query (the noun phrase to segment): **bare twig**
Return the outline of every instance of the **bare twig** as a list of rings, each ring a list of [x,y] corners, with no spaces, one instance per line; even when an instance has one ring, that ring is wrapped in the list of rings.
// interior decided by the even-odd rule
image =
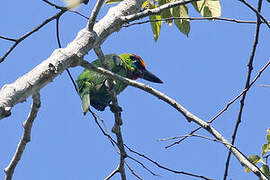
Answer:
[[[138,160],[134,158],[129,155],[127,155],[127,159],[128,158],[134,161],[140,165],[153,176],[161,176],[155,173],[147,167],[141,162]],[[126,145],[124,146],[128,148],[128,146]]]
[[[238,0],[243,3],[254,12],[256,13],[257,17],[259,17],[270,29],[270,24],[267,20],[263,15],[261,15],[260,11],[259,11],[251,5],[245,0]]]
[[[68,11],[76,14],[86,19],[90,19],[88,17],[82,14],[81,13],[74,10],[70,9],[66,7],[59,6],[49,1],[45,0],[43,0],[43,1],[51,6],[55,7],[56,9]],[[83,3],[82,0],[81,3]]]
[[[149,86],[139,82],[125,78],[119,75],[100,67],[96,67],[90,63],[86,61],[82,61],[80,65],[84,67],[105,75],[113,79],[120,81],[125,84],[133,86],[143,90],[157,97],[170,105],[174,108],[179,112],[189,121],[195,122],[197,124],[202,127],[211,134],[217,139],[223,142],[224,145],[229,149],[230,149],[241,164],[249,168],[255,174],[260,178],[264,179],[262,180],[267,180],[266,176],[262,173],[260,169],[249,161],[247,157],[246,157],[237,149],[231,146],[229,142],[216,130],[208,123],[199,118],[190,112],[177,102],[173,99],[160,92],[153,88]]]
[[[270,85],[266,84],[258,84],[254,86],[263,87],[268,87],[269,89]]]
[[[51,6],[55,7],[57,9],[61,10],[65,9],[68,10],[68,8],[56,5],[56,4],[49,2],[51,1],[45,0],[41,0]]]
[[[119,173],[121,174],[121,178],[122,180],[126,180],[126,176],[124,166],[124,161],[127,155],[126,154],[123,141],[121,130],[122,120],[120,111],[116,111],[118,112],[114,112],[115,123],[112,132],[115,133],[115,134],[117,138],[117,142],[120,153],[120,154]],[[114,107],[119,107],[118,102],[116,95],[116,93],[113,86],[113,80],[109,78],[109,86],[113,88],[111,89],[113,90],[109,91],[112,99],[112,103]],[[106,60],[105,62],[105,57],[100,47],[94,49],[101,62],[102,65],[107,69],[108,69],[108,66]]]
[[[218,113],[209,121],[206,122],[208,123],[212,123],[214,121],[230,107],[234,102],[238,99],[246,92],[250,89],[250,87],[254,85],[254,84],[264,71],[270,64],[270,59],[260,70],[257,74],[256,76],[250,84],[250,86],[249,87],[245,89],[240,93],[233,99],[228,103],[226,105],[222,110]],[[178,141],[175,142],[165,147],[166,148],[168,148],[180,143],[187,138],[189,137],[187,136],[185,137],[184,137]],[[203,127],[199,127],[195,129],[190,132],[189,135],[192,135],[193,134],[202,128]]]
[[[105,0],[98,0],[96,3],[95,7],[94,8],[91,13],[88,23],[88,24],[87,26],[89,31],[93,31],[93,28],[96,21],[97,16],[104,1]]]
[[[198,175],[182,171],[177,171],[166,167],[153,160],[145,155],[133,150],[127,146],[125,146],[129,151],[149,161],[154,164],[158,167],[160,168],[168,171],[171,172],[178,174],[182,174],[187,175],[193,177],[199,178],[207,180],[211,180],[210,179],[203,176]]]
[[[0,38],[6,40],[16,42],[18,40],[16,39],[10,38],[2,36],[0,36]]]
[[[131,172],[137,179],[142,180],[143,180],[139,175],[135,173],[135,171],[131,168],[127,162],[125,162],[126,165]]]
[[[119,146],[118,144],[110,135],[103,120],[104,119],[102,119],[89,109],[89,110],[94,118],[96,123],[101,131],[102,131],[103,135],[107,137],[110,141],[113,146],[118,154],[120,155]],[[136,159],[128,155],[127,156],[127,157],[141,165],[141,166],[149,172],[154,176],[159,176],[157,175],[149,169],[142,163]],[[103,129],[97,120],[97,119],[101,119],[99,120],[103,123],[105,130]],[[113,175],[116,173],[111,173],[108,177],[113,174]],[[118,168],[117,173],[119,170]],[[117,145],[118,149],[116,147]],[[126,146],[125,144],[124,146]],[[126,162],[125,163],[126,165]]]
[[[25,39],[34,33],[37,32],[37,31],[48,23],[57,18],[66,12],[63,10],[57,13],[53,16],[47,19],[42,23],[38,26],[29,32],[25,34],[15,41],[13,42],[15,42],[8,50],[0,59],[0,63],[4,61],[6,57],[10,54],[13,49]]]
[[[94,118],[95,122],[96,123],[103,134],[105,136],[109,139],[113,147],[115,148],[116,152],[120,154],[120,153],[117,148],[118,146],[117,142],[112,138],[108,131],[107,132],[105,128],[105,131],[99,123],[97,119],[99,118],[93,111],[92,112],[90,108],[88,109],[90,113],[91,113]]]
[[[245,87],[245,89],[248,89],[250,87],[250,83],[251,75],[253,68],[253,63],[256,50],[258,42],[259,35],[261,22],[261,19],[258,14],[257,17],[257,22],[256,29],[253,46],[251,54],[249,59],[248,66],[248,72]],[[231,144],[234,145],[238,129],[242,119],[242,114],[245,100],[247,92],[248,91],[244,92],[242,97],[240,101],[240,107],[238,115],[238,118],[235,125],[233,133],[232,138]],[[224,178],[222,179],[226,180],[227,178],[230,161],[231,153],[229,150],[225,166]],[[262,2],[262,0],[260,0],[258,1],[258,5],[257,12],[259,13],[261,12]]]
[[[108,180],[112,178],[115,174],[119,172],[119,165],[115,170],[110,173],[104,180]]]
[[[69,8],[59,6],[50,2],[46,0],[43,0],[43,1],[52,6],[56,8],[57,9],[61,10],[61,11],[57,13],[53,16],[47,19],[39,25],[32,30],[25,34],[19,38],[18,39],[10,38],[2,36],[0,36],[1,39],[3,39],[15,42],[6,52],[0,59],[0,63],[4,61],[7,56],[11,53],[13,49],[25,39],[31,35],[36,32],[41,28],[53,20],[58,19],[66,12],[69,11],[79,15],[83,17],[88,19],[89,18],[76,11],[68,9]]]
[[[17,165],[21,158],[27,143],[30,142],[32,123],[33,125],[34,120],[36,117],[41,103],[40,100],[40,95],[39,93],[35,93],[32,97],[33,98],[33,102],[31,106],[31,110],[28,116],[26,121],[23,123],[24,131],[20,141],[18,144],[16,151],[9,164],[5,169],[6,177],[5,179],[7,180],[11,180],[15,169]]]
[[[152,9],[147,9],[141,12],[134,14],[126,16],[124,16],[121,18],[124,23],[128,23],[132,21],[140,19],[144,17],[146,17],[150,15],[155,15],[161,13],[163,10],[178,6],[186,4],[197,1],[199,0],[177,0],[179,1],[174,1],[170,3],[167,3],[156,8]]]
[[[135,25],[143,24],[153,22],[163,21],[179,19],[185,19],[193,21],[196,20],[213,20],[224,21],[237,23],[242,24],[256,24],[256,21],[240,20],[228,18],[216,17],[172,17],[168,18],[159,19],[151,20],[147,20],[139,22],[132,23],[123,25],[123,27],[129,27]],[[211,22],[216,22],[214,21],[208,21]]]
[[[158,139],[158,141],[165,141],[177,139],[185,137],[197,137],[205,139],[216,142],[224,144],[225,143],[217,139],[209,137],[196,134],[188,134],[186,135],[178,136],[166,138]],[[233,145],[229,143],[229,144],[226,145],[232,146]],[[236,148],[235,146],[232,147]]]

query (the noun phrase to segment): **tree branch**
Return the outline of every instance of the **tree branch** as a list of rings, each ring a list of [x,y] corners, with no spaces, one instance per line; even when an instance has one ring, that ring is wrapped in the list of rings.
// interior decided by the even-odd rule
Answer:
[[[135,14],[124,16],[121,18],[124,23],[126,23],[143,18],[144,17],[148,17],[146,16],[160,14],[163,10],[178,6],[186,4],[197,1],[199,0],[177,0],[179,1],[174,1],[170,3],[167,3],[156,8],[152,9],[147,9],[141,12]]]
[[[149,161],[154,164],[158,167],[167,171],[177,174],[183,174],[189,176],[203,179],[208,180],[212,180],[204,176],[194,174],[187,172],[174,170],[166,167],[153,160],[145,155],[133,150],[127,146],[126,146],[129,151]]]
[[[245,89],[240,93],[233,99],[228,103],[226,105],[222,110],[218,113],[209,121],[206,122],[208,123],[212,123],[214,121],[221,115],[237,100],[246,92],[251,88],[261,75],[264,71],[270,64],[270,60],[262,67],[264,68],[261,68],[255,77],[252,82],[251,82],[249,87]],[[189,137],[187,136],[185,137],[184,137],[178,141],[175,142],[165,147],[166,148],[168,148],[180,143],[187,138]],[[193,134],[202,128],[203,127],[199,127],[195,129],[190,132],[189,135],[191,135]]]
[[[135,25],[143,24],[152,22],[165,21],[178,19],[181,20],[186,20],[184,19],[193,21],[196,20],[217,20],[222,21],[233,22],[241,24],[256,24],[256,21],[239,20],[235,19],[228,18],[216,17],[171,17],[169,18],[158,19],[150,20],[151,19],[139,22],[132,23],[124,25],[122,26],[125,27],[129,27]],[[213,21],[208,21],[211,22],[215,22]]]
[[[127,162],[125,162],[126,165],[131,172],[137,179],[142,180],[143,180],[139,175],[135,173],[135,171],[131,168]]]
[[[91,13],[88,23],[88,30],[91,31],[93,30],[94,25],[96,21],[97,16],[104,1],[105,0],[98,0],[94,8]]]
[[[257,17],[257,22],[254,40],[252,51],[249,59],[248,66],[248,72],[245,85],[245,89],[247,89],[250,87],[250,83],[251,75],[253,68],[253,63],[256,50],[258,42],[260,29],[261,21],[261,19],[258,14]],[[238,118],[234,128],[231,144],[234,145],[236,137],[237,132],[242,119],[242,114],[245,100],[247,92],[248,91],[244,92],[240,101],[240,107],[238,115]],[[224,180],[228,179],[227,178],[230,161],[231,153],[231,151],[229,151],[225,165]],[[257,12],[260,13],[261,11],[262,4],[262,0],[258,0],[258,5]]]
[[[119,165],[115,170],[111,172],[112,173],[108,175],[104,180],[108,180],[112,178],[115,174],[119,172]]]
[[[114,114],[115,122],[112,133],[116,133],[115,134],[117,138],[117,142],[120,153],[120,154],[119,173],[121,174],[121,178],[122,180],[126,180],[125,170],[124,166],[124,162],[127,155],[126,154],[122,136],[121,129],[122,122],[121,113],[120,111],[116,111],[118,112],[113,112]],[[109,92],[112,99],[112,103],[114,107],[119,107],[118,102],[115,91],[113,81],[110,77],[108,80],[109,85],[109,89],[111,89]],[[105,69],[109,69],[108,65],[105,59],[105,57],[100,47],[94,49],[101,63]]]
[[[260,169],[249,161],[248,158],[243,155],[239,150],[235,148],[216,130],[208,123],[199,118],[190,112],[181,105],[171,98],[151,87],[142,83],[122,77],[116,74],[102,68],[98,67],[96,67],[90,63],[86,61],[82,61],[80,65],[86,68],[90,69],[114,79],[122,82],[128,85],[130,85],[136,87],[145,91],[153,95],[162,100],[170,105],[183,115],[188,121],[190,121],[194,122],[203,128],[211,134],[218,140],[222,142],[226,147],[232,151],[232,152],[242,165],[243,165],[251,169],[251,171],[255,173],[258,177],[264,180],[267,180],[266,176],[262,173]]]
[[[59,12],[53,16],[47,19],[42,23],[31,31],[25,34],[18,39],[13,39],[14,43],[15,42],[8,50],[0,59],[0,63],[4,61],[7,56],[11,53],[13,49],[25,39],[34,33],[37,32],[37,31],[48,23],[57,18],[66,12],[66,11],[63,10]],[[9,38],[10,40],[12,39],[10,38]]]
[[[2,36],[0,36],[0,38],[6,40],[16,42],[18,40],[16,39],[10,38]]]
[[[262,16],[260,12],[246,1],[247,0],[238,0],[243,3],[254,12],[256,13],[257,17],[259,17],[270,29],[270,24],[264,16]]]
[[[31,106],[31,110],[26,121],[23,123],[24,131],[20,141],[18,144],[16,151],[9,164],[4,170],[6,174],[6,180],[11,180],[15,169],[17,165],[21,158],[27,143],[30,142],[32,123],[33,125],[34,120],[36,117],[41,104],[40,99],[40,95],[39,93],[35,93],[32,97],[33,98],[33,102]]]

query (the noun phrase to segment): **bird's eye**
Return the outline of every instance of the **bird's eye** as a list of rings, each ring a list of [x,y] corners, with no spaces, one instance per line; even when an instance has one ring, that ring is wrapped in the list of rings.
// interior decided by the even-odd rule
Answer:
[[[144,68],[144,64],[143,66],[141,59],[139,57],[135,56],[130,56],[130,58],[135,66],[140,69],[143,69]]]

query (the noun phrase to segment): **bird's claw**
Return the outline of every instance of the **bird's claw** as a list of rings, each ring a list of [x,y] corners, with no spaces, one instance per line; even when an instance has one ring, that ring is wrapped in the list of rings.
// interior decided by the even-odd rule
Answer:
[[[112,104],[109,105],[111,112],[115,113],[119,113],[122,112],[122,108],[120,106],[116,106]]]

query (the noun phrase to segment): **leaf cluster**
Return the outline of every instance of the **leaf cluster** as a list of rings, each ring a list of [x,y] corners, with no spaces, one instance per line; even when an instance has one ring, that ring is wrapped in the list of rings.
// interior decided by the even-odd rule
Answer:
[[[187,36],[189,36],[188,35],[190,31],[190,23],[188,5],[182,5],[167,9],[163,11],[158,15],[153,15],[149,16],[154,37],[155,41],[157,41],[160,34],[160,32],[163,21],[165,21],[167,25],[171,26],[174,24],[179,30],[181,32]],[[220,17],[221,15],[221,8],[219,0],[201,0],[193,2],[192,1],[192,5],[195,9],[198,12],[204,17]],[[163,5],[169,3],[177,1],[175,0],[156,0],[152,1],[148,0],[143,3],[142,8],[145,9],[149,8],[150,9],[156,8]]]
[[[160,14],[156,15],[150,15],[149,18],[151,25],[155,41],[157,41],[159,37],[163,21],[165,21],[167,25],[172,26],[174,22],[174,24],[180,31],[181,32],[187,36],[189,36],[188,35],[190,31],[190,21],[189,16],[188,5],[182,5],[171,8],[163,10]],[[221,8],[219,0],[199,0],[191,3],[197,12],[198,12],[204,17],[220,17],[221,15]],[[169,3],[175,2],[178,0],[146,0],[142,5],[142,10],[149,9],[153,9]],[[119,2],[122,0],[108,0],[105,3],[105,5]]]
[[[267,163],[267,160],[269,156],[269,155],[270,154],[266,155],[269,151],[270,153],[270,127],[267,131],[267,135],[266,137],[267,143],[263,144],[261,148],[262,152],[261,150],[261,156],[255,155],[253,155],[249,156],[249,160],[255,165],[257,165],[259,162],[263,164],[262,165],[261,168],[260,168],[263,173],[270,179],[270,174],[269,167]],[[250,169],[246,167],[245,170],[246,172],[250,172],[251,171]],[[266,162],[263,160],[266,159]]]

